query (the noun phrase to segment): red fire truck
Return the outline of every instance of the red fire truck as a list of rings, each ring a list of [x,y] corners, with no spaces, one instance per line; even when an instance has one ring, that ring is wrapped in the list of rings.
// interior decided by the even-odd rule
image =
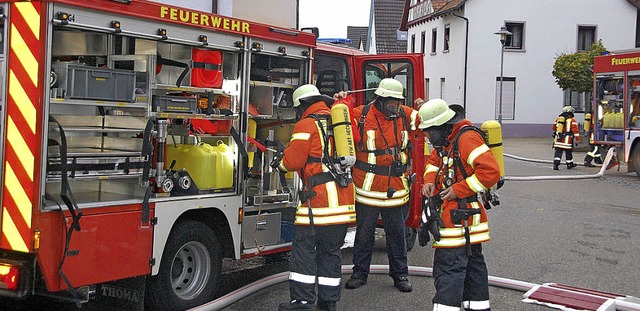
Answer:
[[[299,178],[296,174],[281,176],[268,166],[273,154],[248,143],[251,138],[271,148],[288,143],[295,116],[290,95],[297,86],[315,81],[324,92],[372,88],[383,77],[395,77],[407,85],[407,104],[423,94],[423,71],[421,54],[371,56],[338,46],[316,45],[316,38],[308,33],[141,0],[46,0],[38,1],[0,1],[0,156],[2,171],[0,178],[0,300],[23,299],[36,295],[89,304],[94,303],[114,309],[186,309],[211,300],[215,296],[224,258],[239,259],[256,256],[280,254],[290,249]],[[416,156],[414,170],[422,168],[422,137],[414,137]],[[372,91],[355,94],[361,104],[372,98]]]
[[[595,57],[593,70],[595,79],[594,86],[594,93],[593,114],[595,143],[614,147],[618,149],[619,158],[627,162],[628,172],[635,172],[640,178],[640,50],[616,53]]]

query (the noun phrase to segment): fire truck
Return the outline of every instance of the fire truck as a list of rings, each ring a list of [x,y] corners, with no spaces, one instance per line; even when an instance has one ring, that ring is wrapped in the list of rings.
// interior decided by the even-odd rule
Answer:
[[[593,115],[595,144],[614,147],[618,150],[619,158],[627,162],[628,172],[635,172],[640,178],[640,50],[631,51],[609,54],[595,57],[593,69],[594,75],[594,90]]]
[[[314,81],[326,95],[342,90],[373,89],[382,78],[395,77],[406,85],[407,105],[424,93],[422,56],[418,54],[390,55],[370,55],[339,46],[317,44],[314,34],[140,0],[44,0],[40,1],[0,1],[0,156],[2,171],[0,178],[0,300],[46,296],[90,307],[92,303],[116,309],[184,310],[214,299],[221,275],[223,258],[238,260],[249,257],[277,255],[290,250],[299,179],[297,174],[280,175],[269,167],[275,149],[287,146],[295,119],[291,95],[297,86]],[[413,169],[420,183],[424,138],[415,136]],[[372,100],[373,90],[354,93],[359,104]],[[417,211],[420,199],[412,201]]]

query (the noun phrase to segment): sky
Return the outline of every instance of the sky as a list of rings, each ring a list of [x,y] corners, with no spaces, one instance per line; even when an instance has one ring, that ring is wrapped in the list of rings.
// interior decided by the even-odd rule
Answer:
[[[368,26],[371,0],[300,0],[299,5],[299,21],[300,27],[318,27],[320,32],[320,38],[347,38],[347,26]]]

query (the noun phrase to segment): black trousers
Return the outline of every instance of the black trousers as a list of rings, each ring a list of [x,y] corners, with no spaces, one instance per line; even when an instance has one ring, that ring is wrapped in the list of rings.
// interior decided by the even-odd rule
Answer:
[[[465,247],[453,248],[436,248],[434,256],[433,271],[434,284],[436,289],[436,293],[432,300],[434,305],[440,305],[457,308],[463,305],[466,310],[490,310],[489,302],[488,273],[482,252],[482,244],[471,245],[472,255],[467,256]]]
[[[341,248],[344,242],[347,231],[347,224],[320,226],[295,226],[292,246],[290,266],[289,285],[291,300],[306,301],[313,304],[316,300],[315,288],[318,284],[318,293],[317,298],[322,301],[331,302],[337,302],[340,298],[341,267],[342,263]]]
[[[566,162],[568,163],[572,163],[573,161],[573,156],[572,149],[569,149],[555,148],[554,157],[554,163],[560,164],[559,163],[561,162],[563,150],[565,152],[566,156]]]

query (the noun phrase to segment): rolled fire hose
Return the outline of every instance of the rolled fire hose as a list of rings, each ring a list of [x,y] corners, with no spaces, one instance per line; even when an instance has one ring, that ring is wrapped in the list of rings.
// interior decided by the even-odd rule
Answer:
[[[560,175],[538,176],[505,176],[505,180],[520,181],[554,180],[582,179],[590,179],[602,177],[613,157],[614,153],[614,148],[610,148],[606,156],[601,168],[599,172],[595,174],[581,175]],[[509,157],[514,159],[532,162],[543,163],[553,163],[553,161],[534,159],[525,158],[512,155],[508,154],[504,154],[505,157]]]
[[[258,291],[288,280],[289,271],[286,271],[269,276],[244,286],[210,302],[189,310],[219,310],[228,306]],[[489,276],[489,285],[502,288],[524,292],[528,291],[534,287],[539,286],[539,284],[492,276]],[[640,303],[631,301],[615,300],[616,310],[627,311],[636,311],[640,310]],[[432,277],[432,268],[428,267],[410,266],[408,268],[410,276]],[[389,271],[389,265],[370,265],[370,274],[378,274],[387,275]],[[351,274],[353,265],[342,265],[342,274]]]

